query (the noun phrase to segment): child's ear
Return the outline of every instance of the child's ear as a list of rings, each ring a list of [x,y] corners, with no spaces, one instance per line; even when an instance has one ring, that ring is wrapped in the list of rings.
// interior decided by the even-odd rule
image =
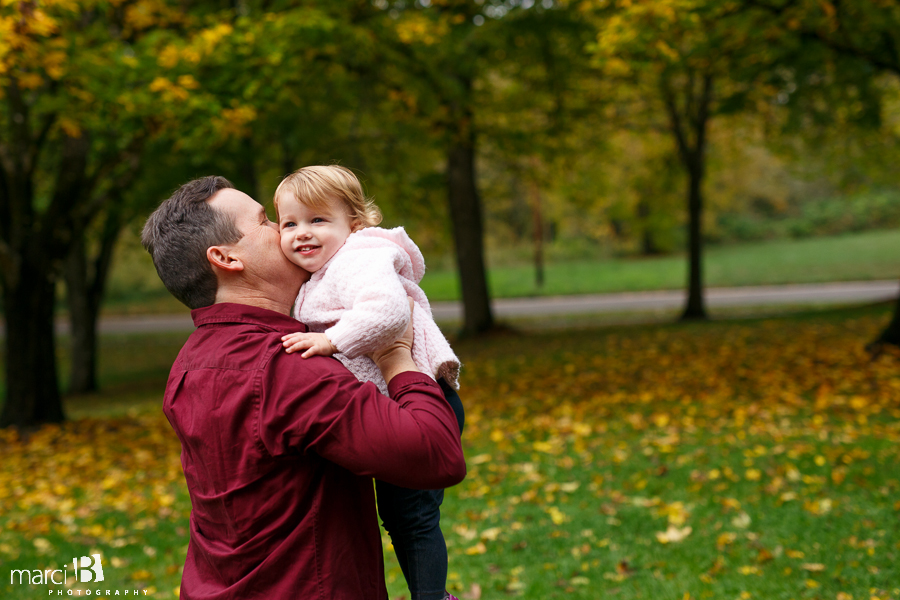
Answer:
[[[354,233],[364,228],[364,226],[362,222],[358,219],[354,219],[351,223],[351,233]]]

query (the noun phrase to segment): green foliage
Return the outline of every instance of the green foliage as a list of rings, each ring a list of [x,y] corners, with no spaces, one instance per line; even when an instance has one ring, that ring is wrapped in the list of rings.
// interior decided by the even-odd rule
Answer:
[[[882,191],[847,197],[831,198],[804,202],[781,214],[771,215],[764,204],[754,211],[742,214],[719,214],[716,228],[717,241],[744,241],[793,237],[802,238],[834,235],[852,232],[879,229],[900,228],[900,193],[893,191]]]

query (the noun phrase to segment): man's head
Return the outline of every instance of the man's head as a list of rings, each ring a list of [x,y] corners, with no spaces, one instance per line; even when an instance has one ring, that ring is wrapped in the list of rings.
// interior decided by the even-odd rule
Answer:
[[[233,189],[233,185],[225,178],[218,176],[207,176],[184,184],[149,217],[142,231],[142,243],[151,255],[158,274],[167,289],[180,301],[192,309],[212,305],[215,301],[218,284],[216,276],[207,257],[207,249],[213,246],[237,243],[243,236],[231,217],[212,207],[208,201],[222,189]]]

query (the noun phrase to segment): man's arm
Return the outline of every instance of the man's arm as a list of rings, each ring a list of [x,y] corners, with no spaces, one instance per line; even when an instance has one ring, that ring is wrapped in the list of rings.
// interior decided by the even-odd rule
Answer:
[[[264,371],[262,380],[259,430],[262,443],[272,455],[282,455],[313,452],[359,475],[371,476],[399,486],[422,489],[435,489],[453,486],[464,478],[466,470],[456,418],[436,382],[424,374],[417,372],[409,354],[395,348],[376,360],[385,369],[391,398],[379,394],[374,384],[358,382],[337,360],[320,357],[302,359],[298,354],[286,354],[279,345]]]

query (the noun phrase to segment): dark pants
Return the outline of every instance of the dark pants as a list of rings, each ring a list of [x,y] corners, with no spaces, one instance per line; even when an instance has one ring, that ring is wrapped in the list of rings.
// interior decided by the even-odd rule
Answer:
[[[414,490],[400,487],[381,481],[376,481],[378,511],[384,526],[391,538],[393,546],[411,594],[411,600],[440,600],[444,598],[448,564],[447,549],[440,526],[440,508],[444,494],[444,490]],[[455,412],[461,433],[464,425],[464,410],[458,394],[442,377],[439,381],[445,397]]]

